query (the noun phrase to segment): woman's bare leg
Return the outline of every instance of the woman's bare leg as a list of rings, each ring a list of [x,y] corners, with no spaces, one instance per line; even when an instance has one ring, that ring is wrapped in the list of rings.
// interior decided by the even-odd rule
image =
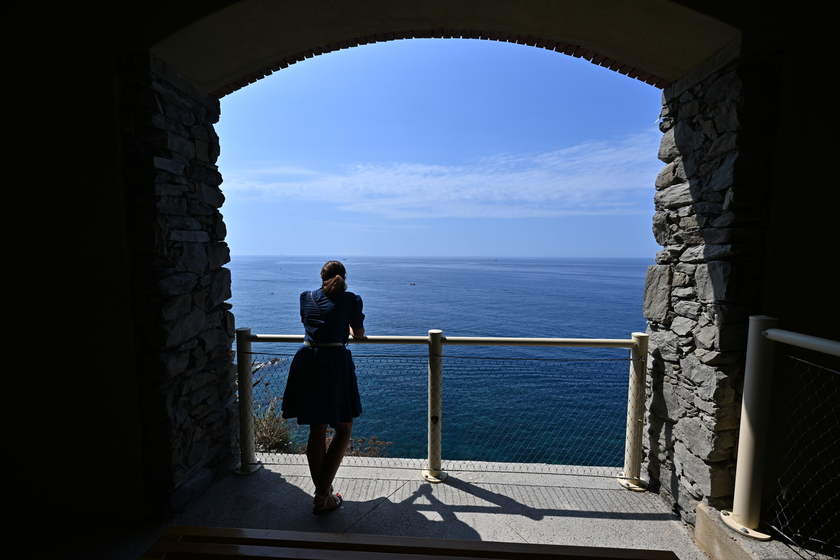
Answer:
[[[331,493],[332,484],[338,469],[344,456],[349,443],[352,429],[352,422],[341,422],[336,429],[331,442],[321,463],[321,468],[317,477],[313,474],[313,479],[316,485],[316,496],[326,497],[324,505],[331,506],[336,505]],[[311,459],[310,464],[311,473],[315,473]],[[312,431],[310,431],[310,439],[312,436]]]
[[[320,475],[323,470],[326,453],[326,441],[325,443],[327,424],[320,425],[310,425],[310,432],[308,441],[306,451],[311,477],[316,488],[316,495],[325,495],[318,492],[319,480]]]

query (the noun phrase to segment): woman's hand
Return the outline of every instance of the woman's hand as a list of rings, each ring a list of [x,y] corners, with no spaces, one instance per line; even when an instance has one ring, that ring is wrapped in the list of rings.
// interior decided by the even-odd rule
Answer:
[[[354,339],[361,339],[365,338],[365,331],[364,327],[359,327],[354,329],[351,325],[349,329],[349,330]]]

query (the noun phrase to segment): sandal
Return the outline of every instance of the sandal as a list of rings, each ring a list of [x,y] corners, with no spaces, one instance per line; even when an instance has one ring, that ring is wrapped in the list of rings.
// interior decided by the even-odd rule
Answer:
[[[326,504],[330,496],[324,497],[324,503],[320,505],[315,504],[313,510],[313,514],[318,515],[322,515],[331,512],[340,508],[343,502],[342,495],[338,493],[334,493],[330,495],[333,499],[334,503],[333,507]],[[316,496],[316,500],[321,497]]]
[[[317,492],[314,494],[313,504],[317,506],[319,500],[325,500],[327,496],[318,495]],[[336,493],[334,492],[334,488],[331,484],[329,492],[331,494]]]

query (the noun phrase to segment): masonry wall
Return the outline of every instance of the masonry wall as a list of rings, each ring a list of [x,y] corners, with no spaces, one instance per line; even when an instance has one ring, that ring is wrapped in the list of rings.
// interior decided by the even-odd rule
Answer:
[[[721,65],[713,61],[664,90],[661,129],[664,133],[658,156],[666,164],[656,179],[654,237],[663,248],[647,272],[644,313],[649,325],[650,341],[645,457],[652,484],[687,522],[694,524],[697,504],[702,502],[717,508],[731,507],[733,491],[748,316],[760,311],[761,277],[768,201],[766,184],[772,166],[771,135],[775,110],[774,60],[740,58]]]
[[[123,87],[123,136],[126,170],[133,312],[135,317],[138,381],[142,431],[143,465],[147,508],[160,514],[183,507],[209,485],[218,473],[233,466],[238,449],[238,419],[236,403],[235,371],[230,358],[235,325],[227,300],[230,296],[229,249],[224,241],[226,230],[219,209],[225,199],[219,186],[223,182],[215,164],[220,143],[212,125],[219,120],[219,100],[194,86],[153,56],[146,53],[127,56]]]

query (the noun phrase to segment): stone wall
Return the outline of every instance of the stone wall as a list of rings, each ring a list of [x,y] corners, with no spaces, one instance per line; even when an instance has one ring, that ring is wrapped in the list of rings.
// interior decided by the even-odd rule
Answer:
[[[735,59],[722,66],[702,68],[664,90],[660,128],[664,132],[658,156],[666,164],[656,179],[654,236],[662,248],[647,273],[644,306],[650,340],[645,458],[652,484],[687,522],[694,524],[696,506],[702,502],[717,508],[731,507],[748,316],[759,311],[761,260],[767,201],[765,180],[772,164],[769,142],[772,124],[774,84],[765,82],[773,61]]]
[[[219,120],[219,100],[199,89],[148,53],[128,56],[122,87],[123,144],[131,250],[131,277],[141,415],[145,494],[151,512],[164,513],[183,507],[211,482],[217,473],[232,466],[238,449],[238,417],[236,403],[235,372],[230,355],[235,328],[230,308],[230,272],[222,266],[230,260],[220,208],[225,199],[219,187],[222,179],[215,164],[220,147],[213,125]]]

